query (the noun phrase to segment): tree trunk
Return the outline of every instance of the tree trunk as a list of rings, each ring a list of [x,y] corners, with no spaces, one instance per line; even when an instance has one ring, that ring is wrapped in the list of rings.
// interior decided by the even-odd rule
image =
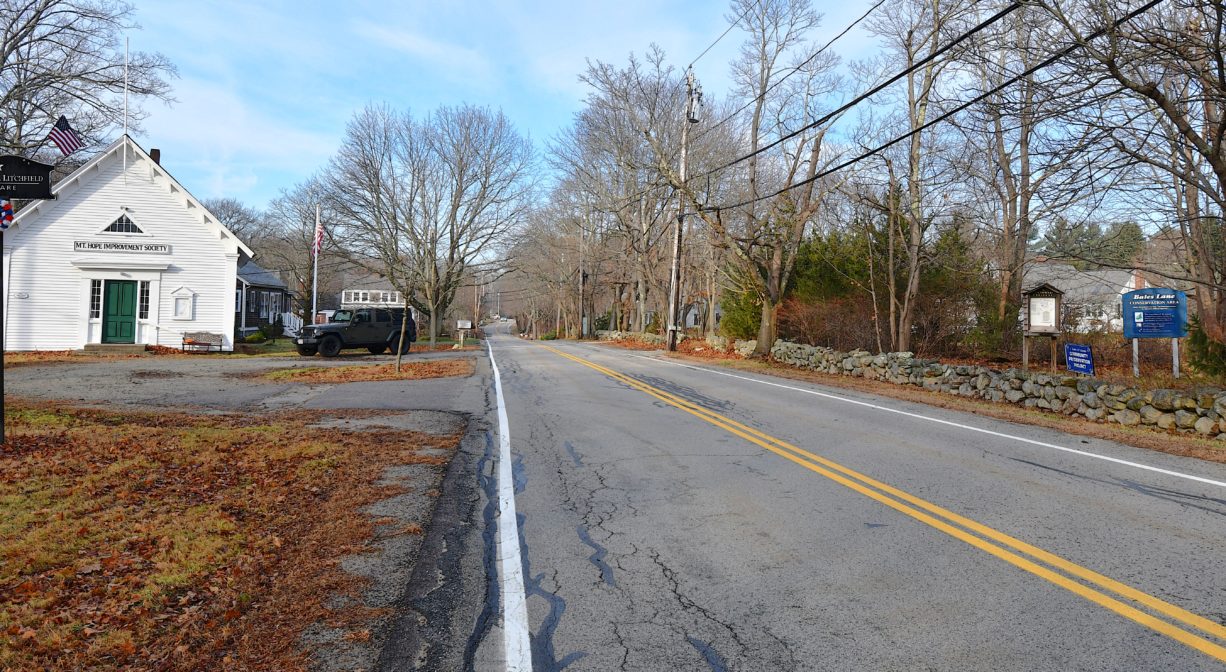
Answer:
[[[757,338],[757,343],[754,354],[764,358],[770,354],[771,346],[777,338],[777,318],[778,306],[767,298],[763,298],[762,303],[760,325]]]
[[[408,322],[410,318],[411,311],[408,299],[408,293],[401,293],[404,298],[401,331],[397,343],[395,368],[395,372],[399,374],[401,370],[401,365],[404,349],[405,342],[408,337]]]
[[[438,332],[437,309],[437,303],[431,301],[430,306],[430,320],[429,324],[430,336],[430,345],[432,349],[436,346],[436,340]]]

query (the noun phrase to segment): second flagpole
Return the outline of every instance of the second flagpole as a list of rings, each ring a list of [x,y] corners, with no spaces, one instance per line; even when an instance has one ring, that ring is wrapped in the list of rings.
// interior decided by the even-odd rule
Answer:
[[[312,249],[314,258],[314,265],[312,285],[312,309],[309,324],[314,324],[318,313],[317,308],[318,282],[318,261],[321,245],[320,235],[319,234],[321,225],[320,218],[320,207],[318,203],[316,206],[316,224],[313,239]]]

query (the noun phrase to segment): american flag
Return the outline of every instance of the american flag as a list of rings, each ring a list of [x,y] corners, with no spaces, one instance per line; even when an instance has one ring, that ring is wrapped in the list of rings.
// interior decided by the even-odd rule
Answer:
[[[321,221],[318,217],[318,212],[312,247],[312,256],[316,258],[321,251],[324,237],[324,229]]]
[[[7,199],[0,199],[0,230],[6,230],[10,226],[14,219],[14,211],[11,201]]]
[[[69,155],[83,147],[83,143],[69,124],[65,116],[61,115],[48,136],[57,146],[65,156]]]

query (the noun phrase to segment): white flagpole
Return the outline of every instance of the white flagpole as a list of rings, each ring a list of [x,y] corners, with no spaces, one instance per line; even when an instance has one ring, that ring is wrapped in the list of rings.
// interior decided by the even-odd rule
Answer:
[[[124,78],[124,97],[123,120],[123,134],[126,138],[128,134],[128,102],[129,80],[129,47],[130,39],[125,35],[125,55]],[[124,184],[126,188],[127,164],[127,149],[125,144],[123,151],[123,166]]]
[[[317,313],[318,267],[318,258],[321,246],[316,243],[320,226],[320,207],[317,203],[316,210],[316,224],[312,239],[312,250],[314,257],[314,264],[312,288],[312,310],[309,323],[314,324]]]

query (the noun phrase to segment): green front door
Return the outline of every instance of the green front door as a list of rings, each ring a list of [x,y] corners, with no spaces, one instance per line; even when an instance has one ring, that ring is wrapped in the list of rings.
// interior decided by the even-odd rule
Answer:
[[[137,281],[111,281],[104,281],[105,290],[102,343],[135,343],[137,303]]]

